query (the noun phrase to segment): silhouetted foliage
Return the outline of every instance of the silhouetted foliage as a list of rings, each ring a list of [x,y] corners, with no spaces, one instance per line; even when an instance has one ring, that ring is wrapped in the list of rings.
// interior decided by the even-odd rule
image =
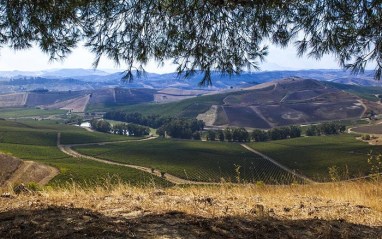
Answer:
[[[151,58],[160,63],[170,58],[178,65],[177,72],[188,78],[198,69],[205,73],[201,84],[211,84],[211,70],[217,70],[224,74],[239,74],[245,67],[257,69],[257,62],[262,60],[267,54],[267,48],[264,44],[268,42],[284,47],[292,43],[296,45],[298,55],[306,54],[317,59],[328,53],[334,54],[341,67],[351,69],[354,74],[363,71],[369,61],[377,61],[375,78],[380,80],[382,73],[382,9],[380,0],[292,0],[288,1],[272,0],[265,1],[203,0],[165,1],[161,0],[119,1],[112,0],[96,1],[73,0],[61,1],[48,0],[44,1],[4,0],[0,2],[0,46],[8,45],[15,50],[28,48],[35,44],[44,52],[49,54],[52,59],[61,59],[68,55],[81,40],[95,55],[94,67],[97,66],[102,56],[110,58],[118,65],[122,62],[127,64],[125,80],[133,80],[133,70],[137,69],[137,76],[144,72],[143,67]]]

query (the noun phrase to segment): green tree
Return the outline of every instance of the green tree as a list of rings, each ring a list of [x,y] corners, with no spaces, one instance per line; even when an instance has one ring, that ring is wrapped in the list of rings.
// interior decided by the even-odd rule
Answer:
[[[171,59],[178,65],[177,71],[187,77],[191,76],[196,70],[200,70],[205,74],[201,84],[211,84],[211,71],[216,70],[229,75],[240,73],[244,68],[258,69],[257,61],[262,61],[267,54],[266,41],[283,47],[293,43],[297,46],[297,53],[301,55],[305,54],[318,59],[329,53],[334,54],[341,67],[350,68],[353,73],[363,71],[368,63],[376,60],[375,78],[380,80],[382,73],[382,9],[380,0],[294,0],[284,1],[276,0],[260,1],[250,0],[246,1],[224,0],[142,0],[138,1],[96,0],[70,0],[64,1],[46,0],[42,1],[20,0],[5,1],[0,0],[0,46],[8,45],[16,50],[29,48],[34,44],[38,45],[42,51],[49,54],[52,60],[65,58],[81,40],[95,55],[95,68],[103,55],[110,58],[117,64],[123,62],[127,64],[125,80],[133,80],[133,70],[137,69],[138,77],[143,71],[143,67],[151,58],[162,64],[164,60]]]
[[[217,130],[217,136],[219,139],[219,141],[224,141],[225,139],[223,130]]]
[[[207,133],[207,140],[211,141],[215,141],[216,137],[216,131],[211,129],[212,130],[208,130]]]
[[[201,136],[199,131],[195,131],[192,136],[194,140],[201,140]]]
[[[228,127],[224,129],[224,133],[225,139],[230,142],[231,142],[233,138],[232,133],[232,128],[230,127]]]

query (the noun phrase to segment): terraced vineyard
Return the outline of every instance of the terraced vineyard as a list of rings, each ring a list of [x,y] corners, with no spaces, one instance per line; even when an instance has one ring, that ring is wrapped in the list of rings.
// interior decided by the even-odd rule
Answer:
[[[331,176],[329,173],[329,167],[335,166],[339,169],[336,172],[341,179],[345,179],[368,175],[371,168],[367,161],[371,151],[375,154],[382,154],[382,146],[373,146],[355,139],[356,135],[350,134],[342,134],[344,135],[322,136],[306,137],[284,140],[272,141],[261,143],[250,143],[249,146],[272,158],[280,163],[317,181],[331,181]]]
[[[253,153],[243,148],[241,145],[233,143],[189,141],[162,139],[156,139],[143,142],[134,142],[119,144],[112,144],[97,146],[88,146],[76,147],[75,149],[82,154],[88,155],[99,158],[127,164],[138,165],[169,173],[182,178],[195,181],[212,182],[219,182],[223,181],[234,182],[253,182],[262,181],[268,184],[282,184],[296,182],[301,182],[291,174],[286,172],[260,156]]]

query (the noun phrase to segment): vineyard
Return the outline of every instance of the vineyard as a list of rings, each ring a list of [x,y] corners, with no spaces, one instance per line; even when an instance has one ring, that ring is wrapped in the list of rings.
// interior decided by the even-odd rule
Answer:
[[[371,166],[368,162],[369,154],[371,151],[375,154],[382,154],[382,146],[373,146],[355,139],[356,135],[347,134],[341,135],[304,137],[285,140],[272,141],[261,143],[250,143],[249,146],[272,158],[280,163],[317,181],[330,181],[334,175],[341,179],[345,180],[351,178],[369,175]],[[336,169],[330,176],[329,172],[329,168]]]
[[[221,142],[207,142],[159,139],[142,142],[132,142],[120,144],[112,144],[97,146],[88,146],[76,147],[76,150],[82,154],[117,162],[147,167],[174,175],[189,180],[207,182],[256,182],[261,181],[267,184],[283,184],[301,181],[263,158],[243,148],[240,144]]]

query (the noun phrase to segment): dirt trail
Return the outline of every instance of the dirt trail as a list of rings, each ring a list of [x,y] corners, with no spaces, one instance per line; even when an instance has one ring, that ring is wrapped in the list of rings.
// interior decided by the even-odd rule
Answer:
[[[265,159],[269,161],[279,167],[286,171],[303,180],[309,183],[316,183],[316,182],[308,178],[307,177],[297,173],[288,168],[281,164],[276,161],[268,156],[263,154],[256,150],[252,148],[247,145],[243,144],[241,144],[242,146],[248,150],[261,156]]]
[[[64,153],[68,155],[73,157],[80,158],[80,157],[104,163],[133,168],[140,170],[145,172],[152,173],[151,168],[141,166],[119,163],[115,162],[86,155],[81,154],[74,150],[72,147],[78,146],[99,145],[109,144],[114,143],[133,142],[151,140],[157,137],[151,137],[143,139],[137,140],[116,141],[112,142],[92,143],[79,144],[63,145],[60,144],[60,138],[61,134],[58,132],[57,143],[57,147]],[[293,171],[288,168],[277,162],[271,158],[259,152],[244,144],[240,144],[246,149],[263,157],[282,169],[309,183],[316,183],[316,182],[304,176]],[[203,182],[186,180],[170,174],[166,173],[165,178],[172,183],[177,184],[219,184],[217,183]],[[160,177],[162,175],[157,171],[152,174]]]
[[[116,141],[112,142],[92,143],[81,144],[61,145],[60,142],[60,138],[61,134],[59,132],[57,139],[57,147],[64,153],[70,156],[77,158],[85,158],[99,162],[109,164],[115,165],[132,168],[136,169],[161,177],[161,173],[157,170],[152,173],[151,168],[141,166],[119,163],[115,162],[86,155],[80,154],[71,147],[77,146],[100,145],[115,143],[132,142],[151,140],[157,137],[151,137],[143,139],[137,140]],[[215,184],[217,183],[197,182],[183,179],[173,175],[166,173],[165,175],[165,179],[172,183],[177,184]]]

